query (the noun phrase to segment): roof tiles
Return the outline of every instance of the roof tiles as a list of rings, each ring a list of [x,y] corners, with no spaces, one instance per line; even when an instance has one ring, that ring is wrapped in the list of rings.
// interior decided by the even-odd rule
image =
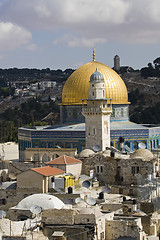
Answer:
[[[31,169],[31,170],[45,176],[59,175],[64,173],[66,172],[58,168],[54,168],[49,166],[44,166],[46,167],[32,168]]]

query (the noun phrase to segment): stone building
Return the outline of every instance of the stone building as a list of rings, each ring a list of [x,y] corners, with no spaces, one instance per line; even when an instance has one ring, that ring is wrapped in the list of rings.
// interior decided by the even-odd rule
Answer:
[[[55,176],[57,177],[61,176],[66,172],[62,170],[57,168],[53,168],[49,166],[44,166],[46,167],[34,168],[30,169],[17,175],[17,191],[22,191],[26,193],[32,192],[47,193],[49,192],[52,187],[53,189],[52,183]]]
[[[131,157],[126,158],[126,155],[120,155],[116,157],[112,157],[107,155],[107,151],[95,154],[95,153],[89,156],[85,157],[82,151],[83,158],[80,157],[82,153],[80,153],[78,158],[82,160],[82,173],[88,175],[89,175],[91,170],[95,171],[94,172],[94,176],[99,180],[101,185],[110,185],[113,193],[118,193],[137,197],[142,200],[149,199],[150,197],[149,195],[155,196],[155,189],[157,189],[159,196],[159,188],[158,179],[156,179],[156,173],[158,165],[158,162],[150,151],[146,149],[139,149],[129,156]]]

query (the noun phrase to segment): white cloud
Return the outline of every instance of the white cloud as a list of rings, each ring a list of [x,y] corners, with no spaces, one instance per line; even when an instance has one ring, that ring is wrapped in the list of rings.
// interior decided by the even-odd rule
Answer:
[[[133,43],[154,43],[159,41],[160,37],[159,25],[160,21],[160,0],[82,0],[34,0],[30,1],[20,0],[3,0],[0,6],[0,15],[2,20],[14,23],[30,30],[49,30],[53,32],[62,32],[62,37],[55,41],[57,44],[66,41],[69,46],[92,46],[98,43],[102,43],[106,42],[106,38],[109,41]],[[72,37],[66,38],[66,32],[72,32]],[[79,38],[75,37],[79,35]]]
[[[103,43],[105,43],[107,40],[103,38],[93,38],[79,37],[75,37],[71,35],[67,35],[67,34],[65,35],[61,38],[57,39],[53,41],[54,44],[65,43],[70,47],[94,47],[98,44]]]
[[[0,22],[0,50],[3,51],[8,51],[13,50],[23,45],[25,45],[29,43],[32,37],[31,33],[26,30],[23,28],[10,22]]]
[[[31,44],[26,47],[26,48],[31,51],[35,51],[37,48],[38,47],[34,44]]]

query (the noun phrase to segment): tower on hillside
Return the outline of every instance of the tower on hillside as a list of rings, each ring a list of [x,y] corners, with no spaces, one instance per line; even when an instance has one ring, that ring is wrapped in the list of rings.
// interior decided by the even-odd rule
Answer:
[[[86,131],[86,148],[88,148],[93,149],[96,145],[96,148],[103,151],[108,147],[110,147],[110,116],[112,112],[112,107],[110,97],[109,99],[105,98],[105,89],[104,78],[102,74],[96,70],[91,76],[90,78],[89,87],[89,96],[87,100],[87,106],[83,106],[82,111],[83,116],[85,117]]]
[[[114,69],[115,71],[119,71],[120,69],[120,58],[117,54],[114,58]]]

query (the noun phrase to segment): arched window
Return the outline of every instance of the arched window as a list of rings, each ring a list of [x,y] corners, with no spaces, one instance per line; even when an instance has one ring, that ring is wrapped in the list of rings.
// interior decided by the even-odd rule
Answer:
[[[134,141],[133,145],[133,149],[136,149],[134,150],[138,149],[138,142],[136,141]]]
[[[156,146],[156,140],[153,140],[153,147],[155,150]]]
[[[111,140],[110,145],[114,147],[114,142],[112,141]]]
[[[126,141],[124,144],[128,146],[129,148],[130,146],[131,145],[129,141]]]
[[[38,154],[34,154],[33,159],[33,161],[39,161],[39,155]]]
[[[46,162],[50,161],[50,160],[49,156],[45,153],[42,158],[42,162]]]
[[[159,140],[158,139],[156,140],[157,144],[157,149],[159,145]]]
[[[54,160],[54,159],[59,157],[59,155],[55,153],[54,155],[53,153],[52,160]]]

